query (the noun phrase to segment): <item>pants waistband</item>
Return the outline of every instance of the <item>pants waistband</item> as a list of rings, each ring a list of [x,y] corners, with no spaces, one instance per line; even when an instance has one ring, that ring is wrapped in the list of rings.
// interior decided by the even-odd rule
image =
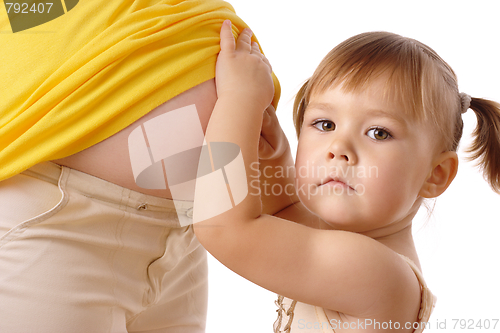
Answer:
[[[136,214],[143,215],[155,218],[164,219],[174,222],[175,226],[179,226],[179,222],[172,218],[177,216],[185,218],[192,218],[193,201],[184,201],[174,200],[144,194],[115,184],[80,171],[63,166],[50,162],[42,162],[21,173],[33,177],[58,185],[63,173],[65,174],[65,185],[66,189],[72,189],[84,195],[118,207],[123,210]]]

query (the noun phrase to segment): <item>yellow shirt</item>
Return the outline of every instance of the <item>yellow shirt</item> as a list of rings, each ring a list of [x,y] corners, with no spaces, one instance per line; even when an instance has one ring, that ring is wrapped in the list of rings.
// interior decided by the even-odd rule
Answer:
[[[27,8],[5,4],[0,6],[0,182],[40,162],[69,156],[100,142],[126,127],[156,107],[182,92],[215,76],[215,63],[219,49],[219,33],[223,20],[230,19],[233,23],[233,32],[236,36],[246,25],[235,13],[231,5],[220,0],[65,0],[57,15],[57,0],[50,10],[55,18],[48,17],[49,5],[33,7],[34,0],[26,0]],[[273,105],[277,104],[280,90],[278,81],[274,76],[276,93]]]

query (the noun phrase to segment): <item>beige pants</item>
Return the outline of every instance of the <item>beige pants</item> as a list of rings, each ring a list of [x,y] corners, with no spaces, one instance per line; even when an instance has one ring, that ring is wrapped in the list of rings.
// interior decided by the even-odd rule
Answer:
[[[0,333],[61,333],[148,332],[191,333],[204,332],[207,302],[207,270],[206,253],[195,237],[191,226],[181,228],[172,201],[135,192],[75,170],[49,163],[43,163],[0,183]],[[181,214],[191,215],[192,203],[187,203],[181,210]]]

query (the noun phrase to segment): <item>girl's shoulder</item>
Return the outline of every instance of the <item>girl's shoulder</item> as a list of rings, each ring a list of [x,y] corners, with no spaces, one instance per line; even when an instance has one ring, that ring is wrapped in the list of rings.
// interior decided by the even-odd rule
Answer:
[[[229,210],[209,228],[194,226],[199,240],[218,260],[236,273],[261,286],[276,293],[306,304],[313,304],[321,308],[333,310],[357,318],[373,318],[379,321],[415,321],[420,310],[421,288],[420,283],[415,273],[405,260],[389,247],[372,238],[357,233],[337,230],[321,230],[295,223],[279,217],[262,214],[254,218],[244,219],[238,211]],[[212,227],[225,221],[232,221],[221,227]]]
[[[383,317],[394,318],[397,311],[401,314],[400,318],[416,318],[419,311],[419,319],[429,317],[436,299],[429,290],[417,264],[407,256],[400,254],[384,245],[368,237],[352,233],[340,232],[340,235],[320,235],[317,241],[326,237],[325,243],[340,238],[344,245],[342,251],[348,253],[340,258],[341,253],[333,252],[328,254],[327,248],[323,249],[326,254],[325,262],[343,261],[346,266],[357,267],[359,274],[338,282],[341,289],[345,283],[352,290],[372,289],[364,294],[368,297],[372,296],[380,301],[368,311],[366,307],[362,311],[356,312],[356,307],[348,309],[344,308],[340,315],[353,320],[362,319],[369,316],[380,319]],[[280,212],[278,216],[308,227],[317,228],[320,223],[319,219],[310,213],[302,204],[298,203],[286,211]],[[340,308],[324,308],[325,312],[331,316],[338,316]],[[329,263],[324,263],[324,270],[328,271]],[[339,250],[337,246],[332,246],[333,251]],[[342,260],[349,258],[347,262]],[[354,285],[357,280],[358,286]],[[341,297],[345,293],[340,293]],[[347,297],[351,296],[346,293]]]
[[[377,332],[381,329],[394,329],[403,332],[408,332],[419,333],[429,326],[429,320],[437,299],[429,289],[419,268],[414,261],[402,254],[398,254],[401,259],[411,268],[420,287],[420,299],[418,313],[416,317],[408,316],[399,317],[399,322],[393,311],[385,312],[381,312],[372,316],[357,316],[349,315],[332,310],[324,309],[316,309],[316,312],[320,314],[324,312],[324,316],[331,325],[332,331],[338,333],[343,332],[347,327],[349,332],[353,332],[352,328],[357,328],[359,332],[368,333],[373,331]],[[400,303],[396,306],[400,308],[405,308],[410,309],[414,307],[415,303],[411,300],[408,304]]]

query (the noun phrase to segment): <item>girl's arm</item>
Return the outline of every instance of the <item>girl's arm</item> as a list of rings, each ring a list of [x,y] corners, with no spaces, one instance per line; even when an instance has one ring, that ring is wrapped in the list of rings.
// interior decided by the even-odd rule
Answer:
[[[370,238],[350,232],[313,229],[272,216],[262,214],[261,197],[250,191],[241,203],[217,216],[194,224],[195,231],[202,245],[225,265],[240,275],[269,290],[296,300],[359,317],[385,319],[413,318],[418,308],[420,288],[413,272],[399,256],[387,247]],[[273,94],[270,65],[258,50],[258,46],[250,44],[251,32],[245,29],[235,43],[229,23],[224,22],[221,32],[221,52],[217,63],[216,82],[219,97],[208,125],[205,142],[229,142],[237,144],[242,152],[248,184],[258,178],[258,169],[250,167],[258,160],[258,146],[263,113],[271,101]],[[214,198],[205,198],[215,204]],[[195,200],[195,217],[197,204]]]
[[[259,143],[259,180],[250,184],[251,188],[256,189],[259,182],[263,213],[273,215],[298,202],[299,200],[296,194],[295,187],[295,169],[290,147],[287,139],[280,125],[273,105],[269,105],[263,113],[261,132]]]

